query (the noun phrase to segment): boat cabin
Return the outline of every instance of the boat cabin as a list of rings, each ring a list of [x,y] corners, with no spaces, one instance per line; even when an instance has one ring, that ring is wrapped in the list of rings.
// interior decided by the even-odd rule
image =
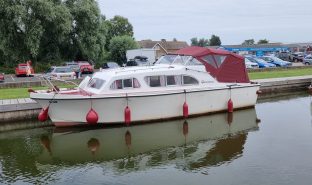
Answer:
[[[173,61],[177,62],[179,59],[171,60],[171,64],[167,64],[161,63],[154,66],[130,67],[107,70],[100,72],[95,73],[92,78],[86,77],[81,83],[79,87],[84,90],[96,94],[100,94],[108,92],[110,93],[115,92],[125,92],[125,89],[127,92],[150,91],[154,91],[178,89],[186,89],[190,88],[206,86],[213,83],[219,83],[210,75],[205,70],[205,66],[197,62],[196,65],[190,65],[191,60],[190,58],[184,62],[189,65],[180,65],[183,62],[179,61],[180,64],[175,64]],[[177,59],[181,56],[176,56]],[[159,60],[160,62],[165,60]]]

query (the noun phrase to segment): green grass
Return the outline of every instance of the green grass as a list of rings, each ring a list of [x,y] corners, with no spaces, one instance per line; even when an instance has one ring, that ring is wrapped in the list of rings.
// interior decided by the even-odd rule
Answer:
[[[29,94],[28,89],[30,88],[8,88],[6,89],[0,89],[0,99],[10,99],[25,98],[29,98]],[[47,87],[42,86],[40,87],[33,87],[30,89],[37,90],[50,89]],[[61,86],[58,87],[62,88],[68,88],[75,87],[72,85],[65,85]]]
[[[312,75],[312,68],[297,68],[295,69],[276,70],[269,71],[257,72],[249,72],[249,75],[250,79],[260,79],[275,78],[288,77],[299,76]]]
[[[12,88],[8,89],[0,89],[0,99],[12,99],[21,98],[25,98],[29,97],[29,94],[28,89],[30,88]],[[46,88],[48,87],[35,87],[31,89],[35,90],[48,89]]]

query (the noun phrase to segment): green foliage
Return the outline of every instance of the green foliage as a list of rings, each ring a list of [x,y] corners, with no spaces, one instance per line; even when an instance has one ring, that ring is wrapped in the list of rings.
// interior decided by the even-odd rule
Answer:
[[[128,19],[117,15],[118,16],[114,16],[114,18],[105,21],[105,23],[104,23],[107,30],[107,34],[106,35],[107,42],[105,46],[106,49],[109,50],[110,41],[113,37],[126,35],[132,37],[133,37],[133,26],[129,23]]]
[[[36,68],[39,62],[42,66],[61,61],[77,60],[91,60],[100,62],[105,60],[106,53],[105,49],[107,30],[105,19],[100,13],[96,0],[66,0],[64,1],[58,0],[0,0],[0,54],[0,66],[10,67],[15,67],[17,63],[21,63],[27,60],[32,60]],[[38,65],[38,69],[41,69],[41,65]]]
[[[221,41],[219,36],[213,35],[212,35],[209,41],[209,45],[212,46],[220,46],[221,45]]]
[[[204,47],[209,46],[209,42],[208,39],[206,39],[202,38],[198,40],[198,39],[199,38],[195,37],[191,39],[191,45],[193,46],[197,46]]]
[[[121,65],[126,62],[126,51],[130,49],[134,49],[138,48],[138,45],[136,41],[130,36],[125,35],[123,36],[117,36],[112,38],[110,42],[109,49],[110,47],[110,58],[114,61]]]
[[[254,39],[249,39],[247,40],[246,40],[241,44],[245,46],[254,45],[255,43]]]
[[[256,43],[259,44],[266,44],[270,42],[266,39],[261,39]]]

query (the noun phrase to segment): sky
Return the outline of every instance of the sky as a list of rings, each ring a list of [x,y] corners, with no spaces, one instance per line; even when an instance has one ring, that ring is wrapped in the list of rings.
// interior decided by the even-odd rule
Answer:
[[[117,15],[125,16],[133,26],[134,30],[134,36],[136,40],[150,39],[155,40],[165,39],[170,41],[174,38],[181,41],[186,41],[190,44],[190,39],[194,37],[203,38],[210,38],[212,34],[218,35],[224,45],[231,44],[240,44],[247,39],[255,39],[256,43],[260,39],[267,39],[271,42],[296,43],[297,42],[312,42],[312,0],[98,0],[101,12],[104,15],[109,19]]]

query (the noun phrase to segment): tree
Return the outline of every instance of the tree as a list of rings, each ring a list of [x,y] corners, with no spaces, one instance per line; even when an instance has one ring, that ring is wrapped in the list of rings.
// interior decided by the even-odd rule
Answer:
[[[250,39],[246,40],[241,44],[246,46],[250,45],[254,45],[255,43],[254,39]]]
[[[37,60],[43,62],[78,59],[86,59],[99,60],[104,54],[104,46],[106,42],[105,37],[107,33],[103,18],[100,13],[96,0],[68,0],[64,1],[60,0],[0,0],[0,56],[3,61],[3,65],[12,67],[16,63],[31,59],[35,62]]]
[[[108,45],[109,47],[110,41],[113,37],[126,35],[132,37],[133,37],[133,27],[128,20],[129,19],[116,15],[118,16],[114,16],[114,18],[105,21],[105,25],[107,30],[107,32],[106,36],[107,42],[105,46],[106,49],[109,50]]]
[[[209,46],[209,42],[208,39],[206,39],[202,38],[198,40],[197,38],[192,38],[191,41],[191,45],[193,46],[197,46],[204,47]]]
[[[213,35],[212,35],[209,41],[209,45],[212,46],[220,46],[221,45],[221,41],[219,36]]]
[[[110,47],[110,58],[114,61],[121,65],[127,60],[126,57],[126,51],[130,49],[134,49],[138,48],[138,45],[136,41],[130,36],[125,35],[123,36],[117,36],[112,38],[110,42],[109,49]]]
[[[105,36],[106,32],[103,18],[100,14],[100,10],[99,10],[97,2],[93,0],[70,0],[66,2],[70,10],[73,17],[72,27],[73,31],[70,33],[68,46],[70,49],[69,58],[74,58],[77,60],[99,60],[100,58],[99,54],[103,53],[105,42]]]
[[[173,42],[177,42],[178,40],[175,38],[173,38]]]
[[[191,38],[191,46],[198,46],[198,39],[194,37],[195,38]]]
[[[270,42],[266,39],[260,39],[257,44],[266,44]]]

